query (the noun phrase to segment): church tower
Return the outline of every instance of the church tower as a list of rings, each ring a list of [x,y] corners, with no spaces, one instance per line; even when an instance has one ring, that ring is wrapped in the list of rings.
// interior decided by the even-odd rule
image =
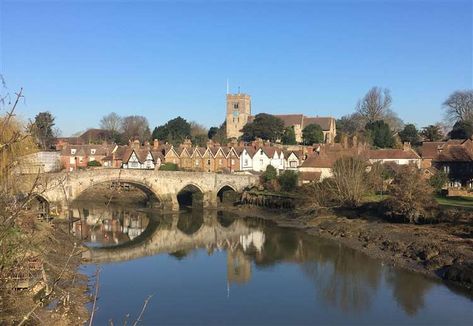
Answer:
[[[238,138],[243,134],[239,131],[247,124],[249,118],[251,115],[251,99],[250,95],[240,93],[236,94],[227,94],[227,99],[226,126],[227,138]]]

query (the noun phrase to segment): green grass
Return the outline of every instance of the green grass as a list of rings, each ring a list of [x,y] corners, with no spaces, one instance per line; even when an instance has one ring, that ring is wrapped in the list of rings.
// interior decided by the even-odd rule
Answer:
[[[381,195],[382,194],[371,194],[363,197],[363,202],[366,203],[377,203],[382,201],[388,198],[389,196],[385,194]]]
[[[466,208],[473,209],[473,198],[471,197],[443,197],[437,196],[436,199],[439,204],[444,206],[448,206],[461,207]]]

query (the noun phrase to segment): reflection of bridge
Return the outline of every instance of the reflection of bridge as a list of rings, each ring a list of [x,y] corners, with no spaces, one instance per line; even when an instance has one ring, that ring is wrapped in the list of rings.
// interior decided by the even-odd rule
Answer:
[[[47,202],[66,205],[71,202],[87,189],[101,183],[108,183],[116,181],[131,184],[147,193],[159,201],[161,207],[176,210],[180,207],[176,195],[184,189],[201,194],[204,208],[216,206],[218,194],[227,188],[240,193],[244,188],[255,185],[258,181],[258,177],[251,175],[219,174],[215,173],[167,171],[115,169],[95,169],[93,170],[81,171],[66,173],[51,173],[41,175],[37,188],[35,192],[41,195]],[[35,183],[36,175],[22,175],[22,181],[17,184],[25,191],[30,191]]]
[[[236,219],[229,223],[222,223],[217,216],[217,211],[201,211],[196,214],[203,214],[203,220],[196,225],[194,222],[200,219],[195,216],[186,216],[194,226],[185,226],[179,225],[182,221],[183,215],[175,214],[169,216],[161,221],[151,220],[146,230],[141,234],[130,242],[119,245],[106,247],[91,247],[83,254],[83,258],[94,263],[100,263],[130,260],[146,256],[155,255],[161,253],[169,253],[186,252],[198,248],[216,249],[221,248],[227,248],[232,249],[240,243],[244,246],[246,242],[253,240],[257,250],[260,250],[264,242],[264,235],[256,229],[248,227],[242,219]],[[254,241],[255,237],[258,241]]]

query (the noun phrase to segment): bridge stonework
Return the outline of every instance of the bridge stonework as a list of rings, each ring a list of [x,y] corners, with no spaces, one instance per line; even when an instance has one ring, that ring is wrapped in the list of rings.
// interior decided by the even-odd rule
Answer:
[[[18,187],[20,191],[30,192],[36,182],[37,186],[34,191],[50,203],[67,207],[85,190],[97,184],[114,181],[132,184],[155,195],[164,209],[179,210],[177,195],[184,187],[191,185],[202,191],[204,207],[215,207],[217,203],[217,194],[223,187],[227,186],[240,193],[246,188],[258,184],[258,177],[253,175],[243,175],[200,172],[166,171],[119,169],[93,169],[84,171],[53,173],[47,173],[40,176],[37,181],[35,175],[24,175],[19,177]]]

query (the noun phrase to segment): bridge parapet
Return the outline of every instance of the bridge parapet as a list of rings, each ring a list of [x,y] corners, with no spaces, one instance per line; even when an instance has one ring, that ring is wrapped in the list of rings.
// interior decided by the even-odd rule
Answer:
[[[218,173],[206,172],[165,171],[120,169],[89,169],[91,170],[42,174],[37,178],[31,175],[20,176],[19,184],[23,192],[30,191],[35,183],[37,183],[36,190],[44,199],[51,203],[60,203],[66,206],[78,197],[85,190],[97,184],[116,181],[132,184],[153,194],[161,202],[163,207],[175,210],[179,208],[177,195],[185,186],[194,185],[203,195],[203,207],[211,207],[217,205],[217,194],[220,189],[227,186],[238,192],[255,185],[259,182],[257,176],[251,175],[222,174]]]

